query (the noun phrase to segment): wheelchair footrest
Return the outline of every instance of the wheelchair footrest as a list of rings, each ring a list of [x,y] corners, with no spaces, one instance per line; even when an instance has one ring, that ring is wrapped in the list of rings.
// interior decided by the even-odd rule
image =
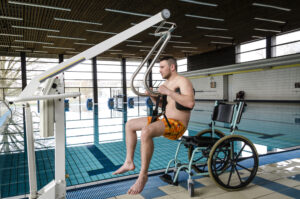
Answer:
[[[159,175],[160,179],[169,184],[176,185],[177,186],[178,185],[178,181],[177,180],[174,184],[172,177],[171,176],[167,174],[164,174],[160,176]]]

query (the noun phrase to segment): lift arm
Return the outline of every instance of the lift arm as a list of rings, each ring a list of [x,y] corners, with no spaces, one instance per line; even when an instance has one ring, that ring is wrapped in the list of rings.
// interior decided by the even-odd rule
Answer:
[[[28,101],[35,100],[37,99],[33,96],[37,96],[37,93],[39,85],[49,78],[50,78],[59,74],[84,61],[92,58],[108,50],[113,47],[134,36],[154,25],[169,18],[170,14],[169,10],[165,9],[153,16],[128,29],[100,43],[80,53],[66,61],[61,63],[58,65],[44,72],[38,76],[31,80],[31,81],[19,96],[19,97],[13,100],[14,102],[21,101]]]

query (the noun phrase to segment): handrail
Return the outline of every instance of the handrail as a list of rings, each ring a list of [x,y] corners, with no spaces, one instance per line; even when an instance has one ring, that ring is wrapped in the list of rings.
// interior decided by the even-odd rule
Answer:
[[[139,66],[134,73],[131,78],[131,88],[134,93],[139,96],[149,96],[145,93],[142,93],[138,91],[137,90],[134,86],[134,80],[144,65],[149,59],[155,51],[161,42],[162,44],[153,59],[145,73],[143,81],[146,91],[147,91],[152,95],[158,95],[159,93],[151,90],[147,83],[148,77],[156,61],[166,46],[171,37],[171,32],[176,28],[176,24],[175,23],[167,22],[163,21],[156,30],[154,34],[156,36],[160,36],[159,40],[158,40],[149,52],[145,58]],[[166,24],[171,24],[171,26],[167,31],[159,32],[158,31]]]
[[[11,114],[11,118],[13,115],[13,113],[11,109],[8,104],[9,103],[4,100],[3,101],[1,100],[0,102],[2,102]]]

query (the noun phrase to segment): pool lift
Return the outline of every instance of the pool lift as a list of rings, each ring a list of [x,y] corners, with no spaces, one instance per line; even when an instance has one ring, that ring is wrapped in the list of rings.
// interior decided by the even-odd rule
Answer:
[[[145,75],[144,84],[147,80],[147,77],[155,62],[171,37],[170,33],[174,30],[175,26],[173,23],[165,22],[170,16],[169,10],[165,9],[155,15],[124,31],[86,50],[35,77],[30,82],[18,97],[14,98],[8,98],[8,101],[13,102],[22,102],[25,108],[26,135],[27,141],[28,165],[30,190],[29,199],[55,199],[66,198],[65,149],[65,128],[64,99],[81,96],[79,92],[75,93],[64,93],[64,81],[61,73],[84,61],[92,58],[104,52],[156,24],[162,22],[155,32],[154,36],[160,36],[159,39],[150,51],[138,69],[134,74],[134,78],[158,46],[162,43],[161,47],[159,49]],[[43,101],[43,110],[41,114],[43,135],[45,137],[54,135],[55,139],[55,179],[38,191],[37,188],[37,183],[35,157],[34,142],[32,115],[29,102],[38,100]],[[167,27],[167,31],[158,32],[168,24],[172,27]],[[149,88],[146,83],[146,88],[150,93],[154,93]],[[140,93],[133,89],[136,94],[145,96],[145,94]],[[53,117],[52,124],[45,121],[50,121]]]

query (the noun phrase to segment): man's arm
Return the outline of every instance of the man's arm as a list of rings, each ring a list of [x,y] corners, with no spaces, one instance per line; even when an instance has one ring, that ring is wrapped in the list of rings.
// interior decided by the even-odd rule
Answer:
[[[182,78],[178,83],[181,93],[181,94],[178,93],[169,89],[163,85],[161,86],[160,86],[158,91],[162,94],[168,95],[170,97],[178,103],[181,104],[181,105],[191,109],[194,107],[195,103],[194,96],[194,92],[193,87],[191,83],[188,79],[184,78]]]

